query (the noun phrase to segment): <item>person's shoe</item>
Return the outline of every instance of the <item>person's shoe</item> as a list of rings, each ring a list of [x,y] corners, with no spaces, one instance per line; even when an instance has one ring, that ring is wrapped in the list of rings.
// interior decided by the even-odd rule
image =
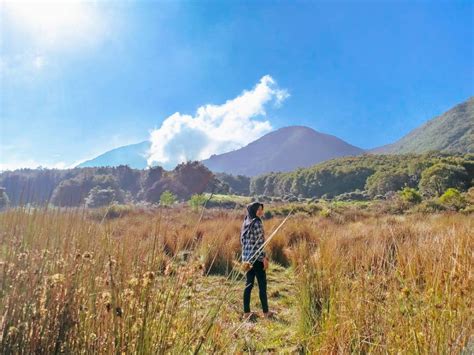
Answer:
[[[263,313],[264,317],[267,318],[275,318],[276,314],[275,312],[271,311]]]
[[[258,316],[254,312],[250,312],[248,313],[244,313],[242,318],[243,318],[244,322],[245,321],[255,322]]]

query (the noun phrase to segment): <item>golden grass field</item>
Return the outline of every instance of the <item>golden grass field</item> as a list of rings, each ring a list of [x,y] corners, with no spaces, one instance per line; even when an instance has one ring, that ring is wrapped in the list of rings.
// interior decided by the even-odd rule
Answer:
[[[268,277],[269,305],[278,312],[275,320],[259,318],[255,323],[241,321],[243,275],[235,267],[240,251],[239,234],[243,211],[205,210],[197,212],[185,207],[176,208],[132,209],[118,219],[101,218],[102,211],[19,208],[0,212],[0,353],[177,353],[405,353],[410,354],[457,353],[473,351],[473,295],[474,220],[471,215],[458,213],[397,215],[370,213],[353,214],[346,219],[298,214],[291,217],[266,248],[272,259]],[[279,217],[263,220],[267,236],[283,219]],[[259,312],[258,293],[255,288],[252,294],[252,309]]]

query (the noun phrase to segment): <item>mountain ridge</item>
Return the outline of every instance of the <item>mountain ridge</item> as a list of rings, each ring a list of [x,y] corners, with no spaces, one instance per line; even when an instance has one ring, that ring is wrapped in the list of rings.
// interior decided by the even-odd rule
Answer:
[[[469,98],[465,101],[456,105],[447,111],[429,120],[420,126],[414,129],[404,136],[395,142],[379,147],[374,148],[369,150],[370,153],[383,154],[424,153],[434,149],[443,152],[455,152],[474,153],[474,96]]]

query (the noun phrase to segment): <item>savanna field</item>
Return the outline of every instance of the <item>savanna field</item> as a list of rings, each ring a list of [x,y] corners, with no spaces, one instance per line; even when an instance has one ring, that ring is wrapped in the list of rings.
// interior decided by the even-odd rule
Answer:
[[[424,1],[226,0],[0,0],[0,355],[126,355],[289,354],[474,355],[474,0]]]
[[[266,236],[270,235],[291,210],[291,215],[266,248],[271,260],[268,276],[269,305],[277,314],[275,319],[258,318],[255,323],[241,320],[244,282],[238,261],[240,253],[239,233],[244,209],[193,209],[186,206],[144,208],[132,207],[93,209],[13,208],[0,213],[0,335],[1,353],[174,353],[367,353],[446,354],[469,353],[473,351],[473,251],[474,221],[472,214],[456,212],[422,213],[389,213],[378,205],[368,208],[350,207],[335,209],[328,205],[309,209],[287,206],[268,214],[264,222]],[[252,293],[252,310],[261,313],[257,286]]]

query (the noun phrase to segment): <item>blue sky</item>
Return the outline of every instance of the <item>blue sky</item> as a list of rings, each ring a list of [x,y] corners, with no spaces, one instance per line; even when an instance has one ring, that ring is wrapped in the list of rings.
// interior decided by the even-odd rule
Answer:
[[[226,101],[241,97],[244,90],[253,94],[267,75],[272,79],[270,92],[249,116],[242,116],[242,131],[235,134],[248,137],[251,130],[258,136],[272,129],[290,125],[305,125],[325,133],[333,134],[359,147],[370,148],[393,142],[428,119],[443,112],[474,94],[474,3],[470,1],[188,1],[109,1],[32,4],[6,1],[0,4],[0,169],[30,166],[67,167],[116,147],[149,139],[154,132],[163,137],[162,123],[173,114],[191,125],[198,116],[196,110],[211,104],[224,108]],[[218,152],[228,146],[213,142],[205,150],[210,153],[215,146]],[[229,147],[245,144],[245,139],[236,139]],[[279,92],[285,94],[282,100],[277,97]],[[269,126],[257,126],[262,121]]]

